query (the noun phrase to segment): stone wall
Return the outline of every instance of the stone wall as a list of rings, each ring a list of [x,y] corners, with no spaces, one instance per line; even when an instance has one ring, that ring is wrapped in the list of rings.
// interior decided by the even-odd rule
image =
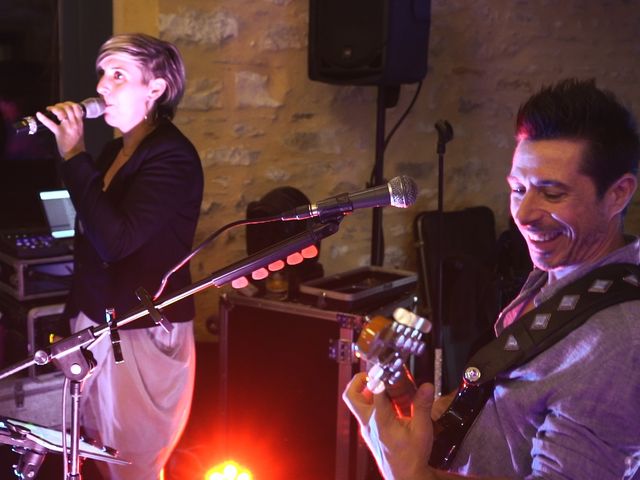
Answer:
[[[280,185],[295,186],[313,200],[364,188],[374,166],[377,87],[338,86],[310,81],[307,75],[308,0],[114,0],[115,32],[145,31],[176,43],[184,55],[188,73],[188,90],[175,121],[199,149],[205,171],[205,194],[196,241],[201,241],[225,223],[244,218],[247,204]],[[633,0],[433,0],[428,72],[415,106],[392,140],[385,154],[385,178],[406,174],[414,178],[420,187],[419,199],[412,209],[384,209],[385,266],[416,269],[411,223],[417,212],[437,207],[437,163],[435,122],[444,118],[452,124],[456,138],[448,144],[445,160],[444,206],[448,210],[483,204],[492,207],[500,232],[508,222],[508,190],[504,181],[512,153],[514,115],[521,102],[542,85],[566,76],[595,77],[600,85],[614,90],[633,110],[640,111],[640,61],[640,3]],[[361,210],[345,219],[338,233],[322,242],[321,261],[327,274],[342,272],[370,262],[371,211]],[[244,230],[240,229],[226,233],[191,262],[196,280],[245,256]],[[217,314],[218,289],[197,294],[199,337],[208,338],[203,322]],[[398,106],[387,110],[386,121],[389,130],[409,105],[417,85],[402,85]],[[633,206],[628,217],[628,231],[640,231],[640,208]]]

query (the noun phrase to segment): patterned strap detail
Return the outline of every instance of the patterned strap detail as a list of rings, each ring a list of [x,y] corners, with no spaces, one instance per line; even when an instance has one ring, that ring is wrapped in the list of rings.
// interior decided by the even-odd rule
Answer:
[[[523,316],[507,328],[494,340],[490,342],[478,351],[467,364],[464,374],[464,380],[472,384],[479,385],[494,379],[498,373],[511,369],[525,363],[561,339],[582,324],[596,312],[614,304],[640,299],[640,267],[632,264],[609,264],[595,270],[573,283],[563,288],[551,298]]]

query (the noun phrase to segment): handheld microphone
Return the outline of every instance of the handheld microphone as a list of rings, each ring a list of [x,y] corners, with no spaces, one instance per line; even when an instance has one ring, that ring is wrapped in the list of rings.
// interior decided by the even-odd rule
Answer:
[[[35,116],[28,116],[13,124],[13,130],[15,135],[32,135],[44,131],[49,131]],[[92,119],[100,117],[104,113],[105,107],[104,101],[99,97],[88,98],[80,102],[84,118]],[[59,121],[55,115],[48,111],[43,111],[44,115],[59,124]]]
[[[315,217],[327,218],[333,216],[350,214],[353,210],[364,208],[382,207],[390,205],[401,208],[406,208],[414,204],[419,190],[414,180],[407,176],[400,176],[392,179],[387,184],[378,186],[353,193],[345,193],[319,202],[301,206],[280,215],[282,221],[303,220]]]

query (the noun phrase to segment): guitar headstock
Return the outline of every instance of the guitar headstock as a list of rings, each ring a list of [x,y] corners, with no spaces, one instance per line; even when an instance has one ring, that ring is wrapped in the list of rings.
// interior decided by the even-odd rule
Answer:
[[[431,324],[427,319],[419,316],[403,308],[397,308],[393,314],[393,319],[381,316],[375,316],[363,327],[356,344],[356,355],[368,363],[368,379],[367,388],[374,393],[380,393],[386,389],[394,401],[408,394],[407,389],[416,390],[413,380],[405,364],[411,355],[421,355],[426,348],[422,337],[431,331]],[[398,410],[405,416],[410,415],[410,406],[399,404],[395,402]],[[410,405],[410,397],[407,402]]]

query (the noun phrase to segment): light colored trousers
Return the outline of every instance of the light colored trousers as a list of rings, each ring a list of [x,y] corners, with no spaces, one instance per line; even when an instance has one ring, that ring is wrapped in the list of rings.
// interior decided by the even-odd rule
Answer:
[[[120,457],[132,463],[124,466],[98,461],[98,467],[103,477],[110,480],[157,480],[162,478],[162,470],[183,431],[188,419],[192,399],[195,377],[195,344],[193,330],[193,321],[173,324],[174,330],[169,334],[159,327],[119,331],[124,361],[121,365],[115,363],[108,335],[89,347],[97,362],[97,366],[92,375],[84,383],[80,408],[81,424],[88,436],[107,446],[117,449]],[[71,328],[73,332],[97,325],[81,312],[77,317],[71,320]]]

